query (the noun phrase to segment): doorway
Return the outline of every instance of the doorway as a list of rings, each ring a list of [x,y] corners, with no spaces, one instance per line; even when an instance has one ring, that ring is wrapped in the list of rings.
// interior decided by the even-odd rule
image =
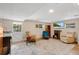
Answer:
[[[51,25],[46,25],[45,27],[45,31],[46,31],[50,34],[48,34],[50,38],[51,36]]]

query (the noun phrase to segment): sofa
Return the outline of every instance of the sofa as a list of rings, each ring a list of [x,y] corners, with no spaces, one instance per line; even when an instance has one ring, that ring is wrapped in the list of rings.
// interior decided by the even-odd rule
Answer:
[[[73,32],[70,32],[62,31],[60,34],[60,40],[66,43],[72,43],[76,42],[75,34],[77,33]]]

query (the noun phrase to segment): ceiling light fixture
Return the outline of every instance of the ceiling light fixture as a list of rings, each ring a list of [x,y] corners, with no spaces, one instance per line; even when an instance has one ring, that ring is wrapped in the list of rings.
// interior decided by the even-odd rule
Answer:
[[[53,13],[54,11],[55,10],[51,9],[50,8],[49,13]]]

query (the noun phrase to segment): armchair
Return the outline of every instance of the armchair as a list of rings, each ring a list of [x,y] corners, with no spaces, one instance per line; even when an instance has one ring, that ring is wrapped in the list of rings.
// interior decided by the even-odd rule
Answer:
[[[60,40],[66,43],[74,43],[76,41],[75,36],[75,32],[70,32],[62,31],[60,35]]]

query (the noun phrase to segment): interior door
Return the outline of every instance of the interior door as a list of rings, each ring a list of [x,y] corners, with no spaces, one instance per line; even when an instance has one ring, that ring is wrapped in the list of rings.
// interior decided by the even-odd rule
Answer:
[[[49,35],[50,38],[51,36],[51,25],[46,25],[46,26],[45,30],[48,31]]]

